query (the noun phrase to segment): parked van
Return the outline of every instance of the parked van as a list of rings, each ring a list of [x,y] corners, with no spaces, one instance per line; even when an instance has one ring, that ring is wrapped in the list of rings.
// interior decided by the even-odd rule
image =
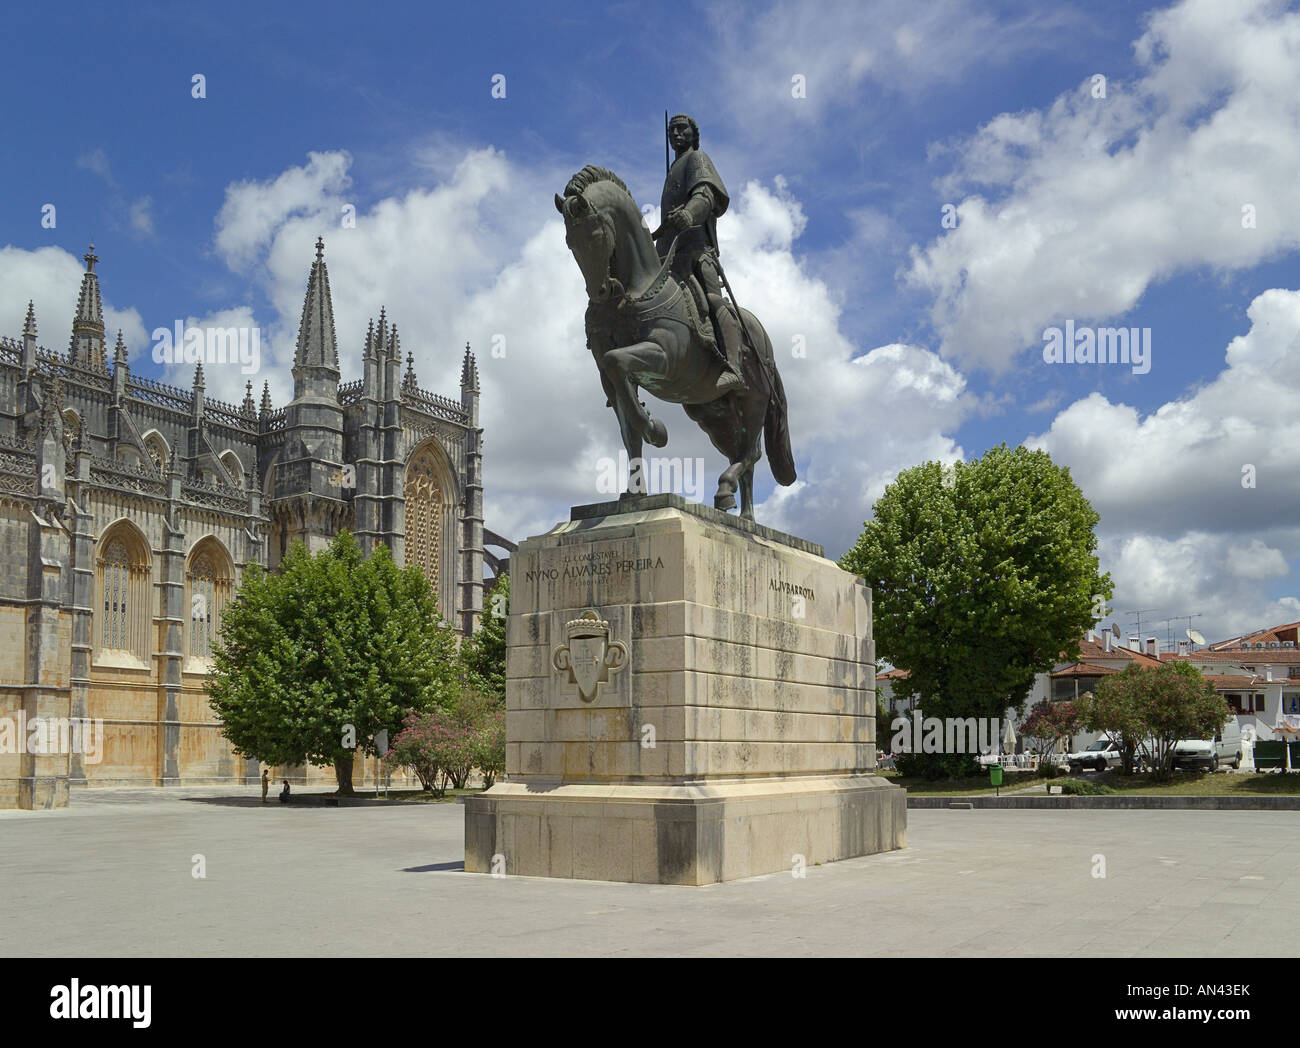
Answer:
[[[1216,770],[1220,762],[1228,763],[1234,768],[1240,768],[1242,753],[1241,730],[1236,717],[1231,717],[1212,740],[1179,740],[1174,746],[1173,767],[1183,769]]]

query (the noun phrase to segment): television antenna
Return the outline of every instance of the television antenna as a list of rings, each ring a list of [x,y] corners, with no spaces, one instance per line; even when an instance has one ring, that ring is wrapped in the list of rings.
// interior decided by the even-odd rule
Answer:
[[[1188,628],[1185,632],[1191,642],[1198,645],[1203,645],[1206,643],[1205,638],[1201,632],[1194,629]]]
[[[1191,623],[1194,618],[1203,617],[1203,613],[1197,613],[1193,615],[1182,615],[1169,617],[1163,620],[1167,627],[1168,650],[1174,650],[1172,626],[1172,622],[1185,620],[1189,623],[1187,629],[1191,630]],[[1204,640],[1195,642],[1199,644],[1205,644]]]
[[[1141,624],[1143,615],[1151,613],[1159,609],[1137,609],[1125,612],[1125,614],[1136,616],[1136,629],[1139,639],[1139,644],[1143,643]]]

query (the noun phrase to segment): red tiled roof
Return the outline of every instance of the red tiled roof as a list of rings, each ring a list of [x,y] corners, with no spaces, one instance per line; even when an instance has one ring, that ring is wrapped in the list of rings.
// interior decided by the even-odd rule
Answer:
[[[1257,676],[1224,675],[1204,674],[1205,678],[1213,684],[1216,690],[1234,690],[1253,689],[1261,685],[1278,682],[1268,682]]]
[[[1081,639],[1079,647],[1080,654],[1084,660],[1097,658],[1124,659],[1141,662],[1149,665],[1158,663],[1159,659],[1149,655],[1142,651],[1134,651],[1124,646],[1118,638],[1112,638],[1112,645],[1110,651],[1106,651],[1098,633],[1098,639],[1090,641],[1086,636]],[[1061,652],[1061,658],[1066,658],[1065,654]]]
[[[1249,634],[1243,635],[1209,645],[1211,650],[1230,650],[1239,647],[1242,642],[1249,641],[1253,643],[1259,641],[1265,642],[1287,640],[1300,641],[1300,621],[1272,627]]]
[[[877,680],[905,678],[909,676],[910,671],[895,668],[882,672],[877,675]]]
[[[1077,662],[1066,668],[1049,674],[1050,678],[1063,678],[1107,675],[1121,672],[1113,668],[1084,662]]]

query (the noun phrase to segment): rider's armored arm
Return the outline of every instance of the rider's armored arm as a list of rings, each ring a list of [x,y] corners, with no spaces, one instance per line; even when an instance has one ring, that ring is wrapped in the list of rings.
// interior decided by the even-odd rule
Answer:
[[[682,216],[680,229],[684,229],[698,226],[714,215],[717,209],[715,196],[711,187],[704,182],[696,186],[687,202],[674,212],[674,217],[678,212]]]

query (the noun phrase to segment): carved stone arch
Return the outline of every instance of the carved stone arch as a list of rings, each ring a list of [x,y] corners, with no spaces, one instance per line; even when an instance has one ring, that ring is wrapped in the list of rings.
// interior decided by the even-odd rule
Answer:
[[[246,487],[246,473],[243,464],[236,453],[232,449],[227,449],[218,456],[220,462],[225,468],[236,485],[241,488]]]
[[[167,473],[171,459],[171,448],[169,443],[158,429],[150,429],[141,437],[144,447],[158,472],[163,475]]]
[[[235,588],[235,572],[233,559],[223,543],[213,535],[206,535],[193,544],[186,558],[186,596],[187,618],[185,629],[184,649],[187,659],[210,659],[220,625],[222,613]]]
[[[120,517],[103,530],[96,544],[95,573],[95,594],[92,604],[94,647],[96,651],[128,656],[147,664],[151,645],[150,633],[153,620],[151,573],[152,569],[152,551],[145,536],[132,521]]]
[[[419,567],[437,593],[439,611],[447,621],[455,621],[456,563],[459,544],[457,532],[458,486],[454,469],[445,450],[436,438],[430,437],[416,446],[407,459],[403,486],[405,529],[403,548],[405,564]]]
[[[485,527],[483,531],[484,557],[485,566],[490,570],[490,581],[494,586],[502,574],[509,574],[510,555],[517,551],[517,544],[497,534]],[[504,550],[506,555],[503,557],[494,553],[490,547],[496,547]]]
[[[275,480],[278,465],[282,454],[278,451],[272,455],[268,461],[262,478],[263,498],[267,502],[274,498],[275,492]]]

